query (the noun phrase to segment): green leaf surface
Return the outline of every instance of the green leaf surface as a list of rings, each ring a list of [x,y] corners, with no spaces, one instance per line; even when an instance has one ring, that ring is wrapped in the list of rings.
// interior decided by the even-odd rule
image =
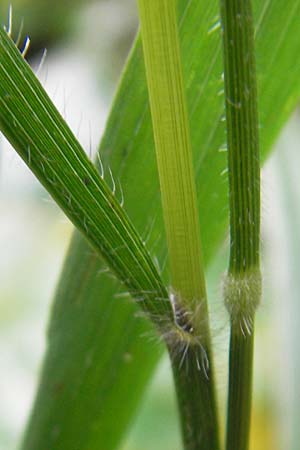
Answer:
[[[171,361],[180,414],[183,445],[186,450],[219,450],[219,431],[209,321],[204,266],[202,257],[201,238],[190,132],[182,70],[179,30],[177,22],[176,0],[138,0],[142,43],[157,162],[162,206],[168,253],[175,319],[181,329],[179,334],[170,333],[166,340]]]
[[[132,305],[112,298],[113,286],[111,281],[101,277],[101,290],[87,300],[87,294],[93,292],[89,284],[94,278],[99,265],[93,266],[89,248],[84,240],[79,246],[80,253],[73,266],[73,251],[66,261],[72,276],[81,280],[82,305],[88,304],[84,314],[77,301],[78,289],[70,299],[58,294],[50,327],[56,334],[55,340],[51,332],[39,394],[27,435],[35,435],[35,446],[23,446],[31,449],[114,449],[120,440],[136,409],[143,386],[150,377],[158,357],[157,345],[148,345],[150,339],[141,337],[148,326],[135,318]],[[226,166],[225,137],[223,118],[224,108],[220,34],[218,30],[218,1],[191,0],[179,2],[182,52],[191,124],[194,161],[197,172],[198,200],[202,213],[200,218],[206,265],[210,262],[224,237],[227,223],[227,175],[221,175]],[[156,218],[148,244],[160,261],[164,261],[165,249],[154,150],[140,43],[133,52],[116,99],[101,146],[102,157],[112,167],[114,175],[120,177],[125,197],[125,208],[139,231],[144,234],[152,219]],[[255,0],[260,123],[262,154],[266,157],[281,128],[295,107],[300,91],[300,41],[298,35],[300,23],[300,0],[279,0],[275,2]],[[84,382],[79,388],[74,379],[80,379],[83,362],[90,348],[112,348],[114,341],[117,349],[123,337],[137,349],[131,373],[121,356],[114,352],[106,353],[107,365],[103,371],[102,357],[93,358]],[[102,329],[95,311],[106,316],[110,326]],[[57,394],[50,392],[49,378],[59,381]],[[107,308],[113,303],[115,319],[111,323],[108,319],[113,313]],[[55,442],[48,446],[50,435]],[[94,425],[100,418],[101,426]],[[48,367],[53,369],[52,375],[48,371]],[[48,429],[50,421],[54,428]],[[58,389],[66,385],[69,389]],[[91,333],[86,340],[87,330]],[[97,384],[98,390],[91,389]],[[118,378],[112,376],[117,372]]]
[[[29,167],[70,219],[107,263],[141,306],[159,326],[165,318],[172,321],[173,314],[166,290],[143,242],[132,225],[115,194],[116,190],[112,176],[113,186],[112,191],[87,156],[14,44],[5,31],[0,29],[0,129]]]
[[[103,270],[103,263],[89,247],[79,233],[75,231],[57,290],[48,333],[49,350],[44,361],[40,386],[28,429],[22,448],[51,450],[62,449],[106,449],[115,448],[119,442],[121,435],[120,431],[125,429],[140,398],[154,366],[162,352],[162,346],[154,343],[154,330],[144,318],[139,316],[136,305],[127,299],[116,295],[119,290],[119,283],[109,277]]]

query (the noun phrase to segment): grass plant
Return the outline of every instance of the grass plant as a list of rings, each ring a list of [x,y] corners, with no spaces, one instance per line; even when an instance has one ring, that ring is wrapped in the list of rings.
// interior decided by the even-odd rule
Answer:
[[[230,261],[224,287],[224,298],[230,319],[229,377],[226,450],[247,450],[249,446],[255,312],[261,297],[260,254],[260,159],[258,129],[261,121],[261,159],[265,160],[277,135],[297,103],[300,90],[300,62],[293,58],[300,51],[300,40],[295,38],[300,8],[299,0],[271,2],[230,0],[212,1],[138,0],[141,29],[128,60],[99,149],[99,158],[95,165],[87,156],[24,59],[27,40],[21,52],[14,41],[11,14],[6,29],[0,29],[0,129],[77,229],[71,243],[57,290],[49,327],[48,344],[37,394],[22,445],[22,450],[108,450],[117,448],[135,410],[162,350],[141,337],[141,332],[153,330],[169,353],[175,383],[185,450],[218,450],[222,448],[217,403],[205,271],[216,255],[225,237],[228,220],[230,224]],[[158,267],[141,233],[156,211],[156,218],[149,241],[156,240]],[[291,4],[284,11],[287,22],[279,40],[269,30],[282,20],[282,4]],[[96,273],[108,269],[114,274],[115,280],[98,279]],[[116,294],[131,297],[133,301],[114,304]],[[259,104],[257,98],[255,48],[257,52]],[[124,356],[129,354],[134,362],[128,365]],[[122,191],[114,180],[121,179]],[[137,307],[143,318],[136,319]],[[266,35],[273,45],[266,45]],[[227,195],[229,190],[229,215]]]

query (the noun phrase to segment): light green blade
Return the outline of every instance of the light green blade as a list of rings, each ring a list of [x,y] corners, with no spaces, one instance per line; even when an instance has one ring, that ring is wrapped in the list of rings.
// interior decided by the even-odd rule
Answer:
[[[50,329],[56,330],[57,338],[49,340],[46,368],[53,367],[53,374],[45,370],[34,413],[27,435],[33,438],[35,445],[26,444],[24,448],[31,449],[49,448],[50,436],[55,441],[51,449],[75,450],[78,441],[80,449],[114,449],[119,441],[136,408],[143,385],[150,376],[157,360],[157,347],[148,345],[149,341],[141,337],[142,333],[132,312],[132,306],[111,298],[114,287],[102,277],[102,291],[90,300],[91,309],[84,314],[76,301],[77,294],[72,304],[70,298],[57,296],[55,311],[67,311],[65,304],[69,303],[69,314],[60,315],[54,314]],[[221,46],[217,23],[218,1],[193,0],[180,2],[182,50],[191,123],[195,163],[198,175],[197,179],[205,259],[208,264],[224,237],[227,220],[227,179],[221,173],[225,167],[226,152],[221,151],[225,141],[224,126],[221,119],[223,115]],[[164,256],[164,249],[159,200],[158,184],[147,100],[141,49],[138,45],[132,56],[117,97],[101,147],[104,157],[121,181],[125,196],[125,207],[139,231],[144,232],[152,217],[157,217],[149,242],[161,262]],[[255,0],[256,21],[259,26],[257,33],[257,52],[262,153],[266,156],[284,123],[296,105],[300,89],[300,41],[298,37],[298,25],[300,13],[300,0],[278,0],[274,2]],[[82,363],[90,348],[118,348],[122,339],[130,341],[140,351],[132,361],[132,366],[124,364],[124,359],[114,351],[107,355],[106,370],[101,359],[93,359],[84,381],[80,387],[73,380],[72,373],[80,375]],[[78,257],[78,262],[72,267],[70,256],[67,263],[74,276],[92,279],[95,268],[88,269],[86,274],[82,273],[82,267],[88,267],[92,260]],[[112,313],[108,308],[113,301],[116,318],[107,329],[101,327],[95,310],[109,318]],[[50,383],[58,378],[58,392],[49,395]],[[89,285],[81,281],[83,299],[89,291]],[[80,244],[81,255],[87,254],[91,250],[84,244]],[[123,383],[119,385],[113,375],[117,373]],[[102,425],[94,426],[99,417]],[[137,384],[140,388],[134,398]],[[86,330],[91,330],[88,338]],[[69,386],[60,390],[59,386]],[[92,389],[97,384],[98,390]]]

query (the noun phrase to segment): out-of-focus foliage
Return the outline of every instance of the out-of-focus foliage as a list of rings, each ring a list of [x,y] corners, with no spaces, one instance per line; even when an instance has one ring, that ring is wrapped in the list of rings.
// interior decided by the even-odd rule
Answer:
[[[83,3],[82,0],[66,0],[62,1],[56,0],[51,1],[45,0],[38,1],[34,0],[15,0],[12,2],[4,0],[0,6],[1,22],[4,22],[3,18],[7,16],[8,8],[11,3],[13,7],[13,21],[16,32],[20,27],[22,20],[24,24],[24,34],[29,34],[32,40],[31,52],[41,50],[45,47],[49,47],[57,42],[69,32],[72,26],[72,22],[76,16],[76,13]]]
[[[0,13],[1,23],[5,23],[10,3],[13,8],[13,24],[16,35],[23,21],[23,36],[29,35],[31,39],[30,51],[28,56],[40,55],[45,48],[49,49],[65,40],[73,40],[72,36],[80,34],[80,40],[86,42],[87,53],[93,54],[94,59],[98,60],[103,57],[104,50],[106,61],[105,68],[108,78],[112,77],[116,81],[137,29],[137,17],[135,5],[135,0],[53,0],[16,0],[12,2],[8,0],[3,0],[0,5]]]

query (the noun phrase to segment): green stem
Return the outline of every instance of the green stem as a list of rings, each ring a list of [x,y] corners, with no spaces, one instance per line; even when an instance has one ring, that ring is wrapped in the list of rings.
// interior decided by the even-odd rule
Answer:
[[[207,348],[196,345],[187,345],[182,343],[180,348],[168,347],[171,355],[172,366],[179,409],[182,431],[184,446],[185,450],[219,450],[219,440],[217,418],[217,413],[214,386],[212,382],[211,362],[211,358]]]
[[[231,239],[230,272],[240,273],[259,264],[260,228],[260,173],[259,154],[256,74],[254,54],[254,36],[251,5],[251,0],[221,0],[221,6],[223,26],[225,75],[226,107],[227,125],[230,202],[230,231]]]
[[[158,169],[171,275],[172,291],[171,299],[173,304],[175,321],[174,327],[166,332],[165,337],[170,352],[179,404],[185,448],[191,450],[201,449],[206,450],[215,450],[219,449],[218,438],[218,429],[211,354],[211,349],[205,279],[202,258],[200,232],[188,115],[185,96],[182,71],[175,0],[138,0],[145,63]]]
[[[250,429],[252,386],[252,377],[253,343],[254,337],[253,333],[244,336],[240,333],[236,333],[233,326],[231,330],[229,363],[230,365],[229,384],[228,413],[226,450],[232,449],[247,450],[248,446]]]
[[[221,0],[221,11],[224,47],[224,64],[228,150],[229,198],[230,208],[230,263],[224,291],[225,303],[230,315],[231,325],[227,430],[226,450],[247,450],[249,445],[251,406],[254,324],[255,312],[261,296],[260,253],[260,173],[257,100],[254,48],[254,36],[251,0]]]

